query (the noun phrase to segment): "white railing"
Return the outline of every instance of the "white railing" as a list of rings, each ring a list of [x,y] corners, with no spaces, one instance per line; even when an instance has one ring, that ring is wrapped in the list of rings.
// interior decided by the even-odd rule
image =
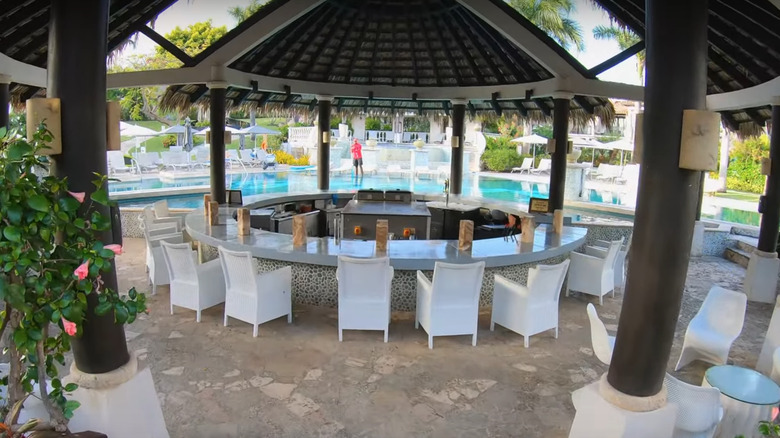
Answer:
[[[402,143],[411,143],[419,139],[427,143],[428,139],[429,132],[403,132]]]
[[[309,147],[317,145],[316,127],[290,127],[288,131],[288,141],[292,147]]]
[[[392,141],[393,135],[393,131],[366,130],[366,140],[375,140],[378,142],[385,142]]]

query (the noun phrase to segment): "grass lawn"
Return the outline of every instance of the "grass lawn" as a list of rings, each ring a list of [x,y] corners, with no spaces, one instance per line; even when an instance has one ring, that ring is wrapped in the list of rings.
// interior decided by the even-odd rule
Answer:
[[[742,192],[731,190],[729,190],[725,193],[714,193],[715,197],[731,199],[741,201],[758,202],[760,195],[754,193]]]

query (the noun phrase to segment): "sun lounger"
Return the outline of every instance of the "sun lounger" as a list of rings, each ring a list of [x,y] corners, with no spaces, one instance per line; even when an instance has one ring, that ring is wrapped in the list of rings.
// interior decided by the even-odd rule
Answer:
[[[512,168],[510,173],[512,173],[517,172],[521,174],[524,172],[530,173],[533,168],[533,162],[534,162],[533,158],[524,158],[524,159],[520,167],[514,167]]]
[[[549,173],[550,172],[551,166],[551,160],[549,159],[541,159],[537,168],[528,170],[530,171],[528,172],[534,174]]]
[[[136,163],[140,173],[142,173],[145,171],[158,171],[162,163],[159,154],[155,152],[150,152],[148,153],[139,153],[135,158]]]
[[[108,169],[110,175],[115,175],[119,173],[132,173],[136,170],[134,167],[130,167],[125,164],[125,158],[123,152],[119,151],[108,151],[107,154]]]

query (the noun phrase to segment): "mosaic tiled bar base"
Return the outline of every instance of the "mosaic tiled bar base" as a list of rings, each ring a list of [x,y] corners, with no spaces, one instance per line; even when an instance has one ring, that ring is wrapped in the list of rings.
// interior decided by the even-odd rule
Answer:
[[[294,303],[331,307],[337,307],[338,287],[335,267],[297,263],[291,263],[266,259],[257,259],[260,272],[267,272],[287,266],[291,266],[293,279],[292,291]],[[565,255],[544,260],[538,263],[492,268],[486,268],[484,276],[480,300],[480,306],[491,306],[495,274],[499,274],[519,283],[526,284],[529,268],[541,264],[553,264],[560,263],[569,256]],[[392,285],[391,309],[395,311],[414,311],[416,306],[416,271],[395,270]],[[201,252],[205,261],[217,257],[216,249],[207,245],[202,245]],[[424,271],[428,278],[432,279],[433,271]]]

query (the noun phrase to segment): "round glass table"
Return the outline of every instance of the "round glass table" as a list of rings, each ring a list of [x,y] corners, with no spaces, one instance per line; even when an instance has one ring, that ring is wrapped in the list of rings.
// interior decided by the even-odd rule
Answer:
[[[743,435],[747,438],[760,436],[757,431],[759,422],[771,419],[772,409],[780,404],[780,387],[769,378],[754,370],[730,365],[714,366],[706,371],[702,386],[714,387],[720,390],[724,414],[715,437],[733,438],[739,435]]]

